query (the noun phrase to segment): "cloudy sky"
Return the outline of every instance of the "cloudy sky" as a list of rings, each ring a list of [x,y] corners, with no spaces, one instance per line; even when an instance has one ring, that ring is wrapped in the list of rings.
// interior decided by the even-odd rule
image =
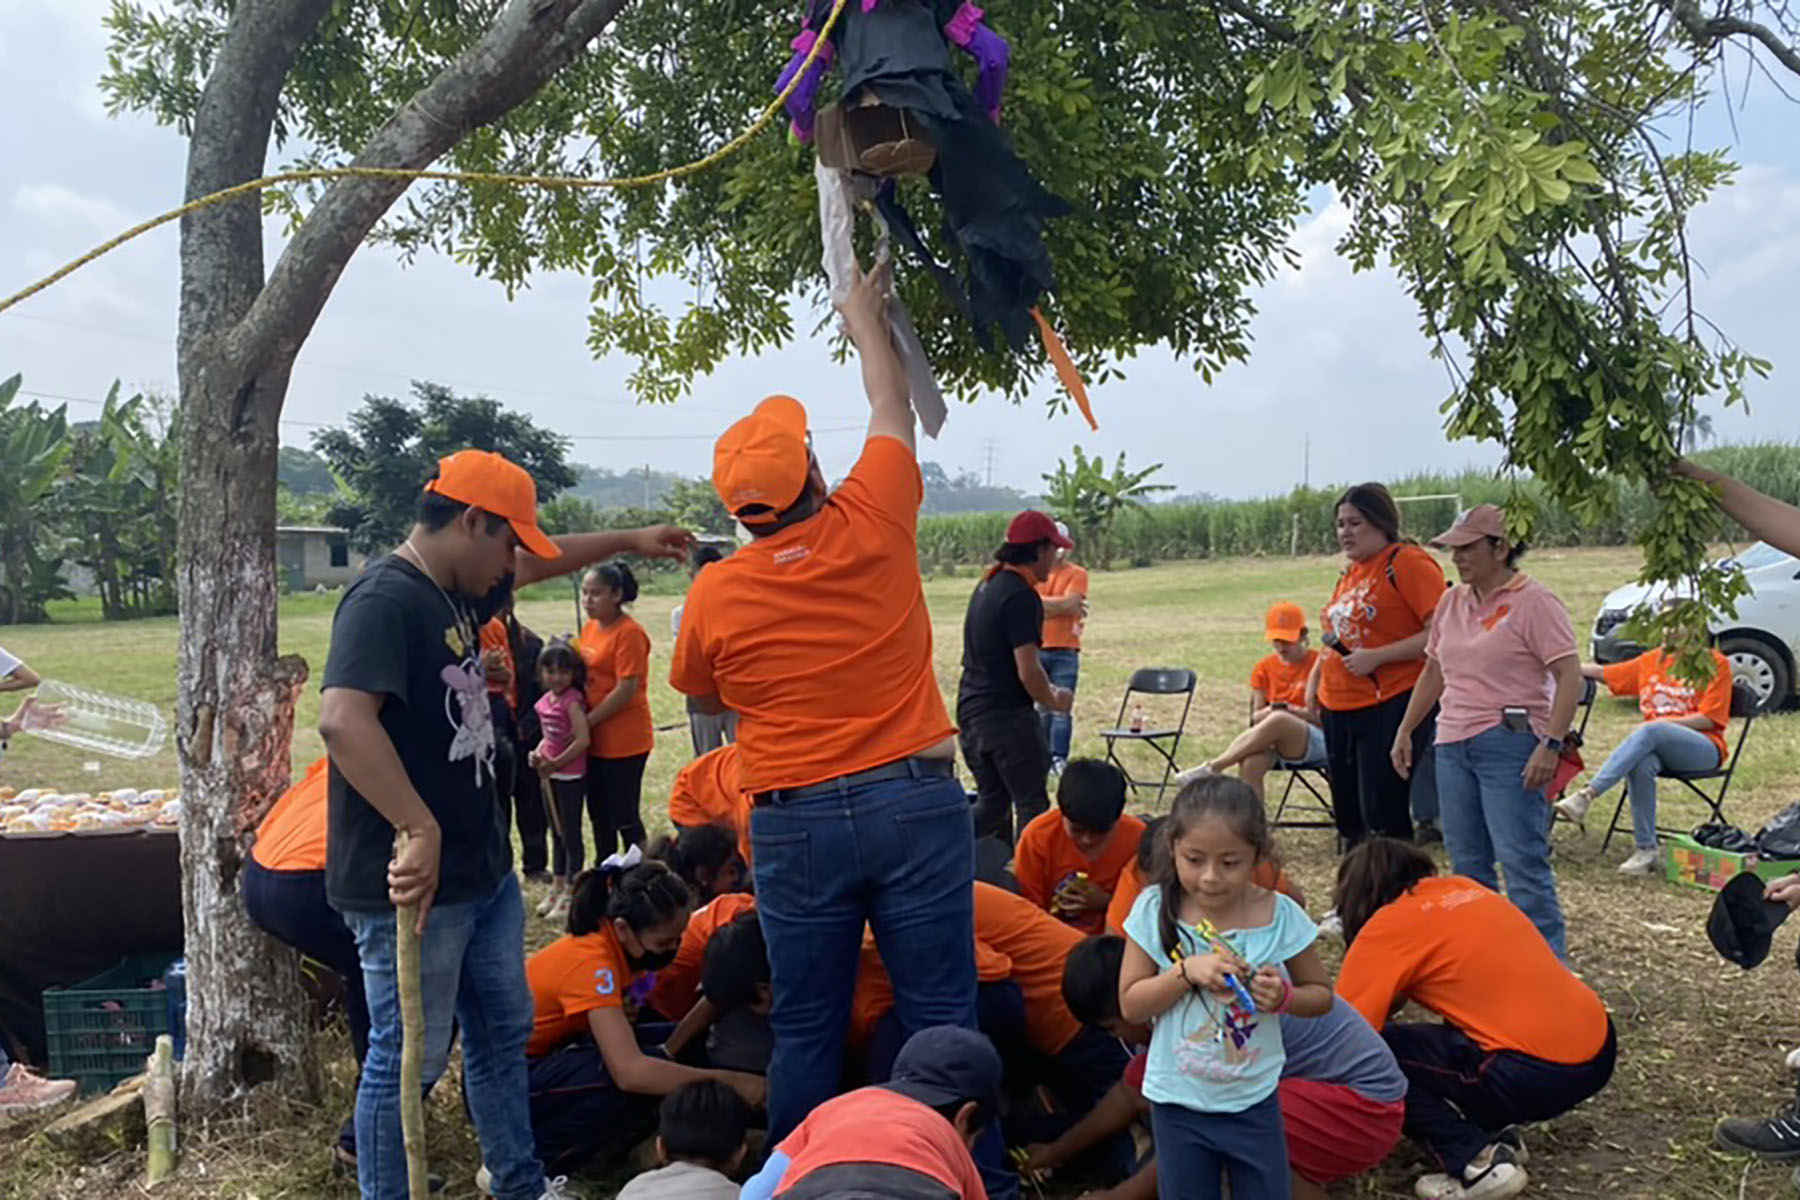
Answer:
[[[1332,251],[1346,214],[1328,203],[1294,233],[1302,265],[1260,293],[1252,362],[1226,370],[1211,386],[1158,348],[1139,355],[1126,379],[1095,391],[1098,435],[1072,416],[1049,418],[1037,397],[1016,408],[993,396],[954,412],[941,441],[922,455],[1030,490],[1072,443],[1142,464],[1160,460],[1180,490],[1240,496],[1282,492],[1301,479],[1301,441],[1310,434],[1312,481],[1330,482],[1495,461],[1491,448],[1444,442],[1435,411],[1446,390],[1442,369],[1428,358],[1410,303],[1388,273],[1352,274]],[[403,394],[410,378],[425,378],[495,397],[575,439],[577,460],[618,469],[646,465],[700,475],[710,468],[710,437],[764,393],[789,390],[809,403],[815,425],[824,466],[836,474],[853,458],[864,407],[854,370],[833,366],[824,342],[803,341],[696,381],[691,398],[669,410],[636,406],[625,389],[628,362],[593,359],[585,348],[586,283],[576,276],[541,276],[515,301],[442,259],[404,269],[378,248],[354,258],[301,357],[284,413],[283,442],[305,447],[316,428],[340,422],[365,393]],[[95,83],[104,68],[103,0],[0,0],[0,163],[0,293],[9,293],[123,228],[179,202],[186,147],[177,134],[138,117],[108,118]],[[1705,269],[1701,308],[1749,350],[1776,361],[1776,375],[1752,391],[1752,411],[1714,417],[1723,439],[1800,439],[1794,395],[1794,280],[1800,273],[1800,140],[1792,136],[1795,109],[1759,76],[1746,80],[1734,71],[1735,131],[1722,106],[1696,122],[1698,144],[1735,142],[1741,179],[1694,217],[1693,250]],[[176,234],[172,226],[144,237],[0,318],[0,376],[22,371],[28,392],[69,402],[72,417],[93,411],[115,377],[130,388],[174,389]]]

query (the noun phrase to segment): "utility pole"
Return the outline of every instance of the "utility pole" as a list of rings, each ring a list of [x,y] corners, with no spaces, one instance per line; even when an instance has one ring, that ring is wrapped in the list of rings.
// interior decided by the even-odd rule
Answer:
[[[990,438],[985,441],[985,486],[993,487],[993,473],[997,444],[994,439]]]
[[[644,494],[643,507],[647,511],[651,508],[651,467],[647,462],[644,466]]]
[[[1310,487],[1310,433],[1307,433],[1304,440],[1303,457],[1303,488]]]

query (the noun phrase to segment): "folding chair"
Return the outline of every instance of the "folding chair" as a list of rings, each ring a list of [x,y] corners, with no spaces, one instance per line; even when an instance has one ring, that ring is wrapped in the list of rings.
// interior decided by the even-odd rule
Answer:
[[[1101,731],[1106,744],[1106,760],[1120,769],[1132,790],[1156,786],[1159,801],[1166,791],[1170,778],[1179,771],[1176,756],[1190,710],[1197,681],[1196,673],[1189,669],[1167,668],[1140,668],[1130,676],[1113,729]],[[1127,713],[1131,709],[1134,696],[1184,697],[1179,721],[1174,728],[1157,728],[1131,729],[1127,723]],[[1137,743],[1147,746],[1162,759],[1164,766],[1161,780],[1136,779],[1117,753],[1119,746],[1125,743]]]
[[[1737,679],[1733,685],[1730,712],[1731,718],[1743,720],[1738,737],[1731,753],[1719,767],[1695,772],[1661,772],[1658,777],[1679,782],[1709,807],[1711,822],[1727,823],[1722,808],[1747,738],[1761,707],[1757,693],[1748,683]],[[1629,780],[1621,789],[1602,848],[1606,849],[1613,835],[1630,827],[1620,825],[1620,819],[1629,801]],[[1678,835],[1686,831],[1680,827],[1657,825],[1658,836]],[[1699,784],[1717,781],[1717,791],[1709,793]]]
[[[1547,799],[1554,803],[1562,798],[1570,781],[1586,769],[1584,760],[1578,754],[1585,746],[1585,735],[1598,698],[1598,682],[1593,679],[1584,677],[1584,691],[1578,706],[1579,721],[1571,728],[1571,735],[1565,741],[1577,752],[1577,768],[1568,768],[1566,755],[1561,769],[1569,771],[1560,786],[1551,786],[1546,789]],[[1558,810],[1553,807],[1551,817],[1552,827],[1558,822],[1574,824]],[[1557,783],[1553,777],[1552,784]]]
[[[1289,763],[1277,757],[1269,770],[1287,774],[1287,779],[1271,821],[1272,826],[1282,828],[1335,828],[1335,816],[1329,798],[1330,777],[1322,762]],[[1288,820],[1284,816],[1297,784],[1311,797],[1308,811],[1314,815]],[[1252,717],[1254,715],[1255,699],[1250,700]]]

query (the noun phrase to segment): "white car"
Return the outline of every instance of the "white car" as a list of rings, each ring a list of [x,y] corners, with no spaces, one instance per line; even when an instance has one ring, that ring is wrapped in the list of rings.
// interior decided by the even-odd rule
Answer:
[[[1792,699],[1800,674],[1795,665],[1800,652],[1800,560],[1760,541],[1735,558],[1722,559],[1721,564],[1742,571],[1751,589],[1738,600],[1736,617],[1714,616],[1711,628],[1736,677],[1754,688],[1763,711],[1770,711]],[[1667,591],[1666,585],[1631,584],[1612,591],[1603,601],[1593,627],[1592,658],[1605,665],[1640,655],[1644,648],[1627,640],[1622,627],[1639,609],[1656,604]]]

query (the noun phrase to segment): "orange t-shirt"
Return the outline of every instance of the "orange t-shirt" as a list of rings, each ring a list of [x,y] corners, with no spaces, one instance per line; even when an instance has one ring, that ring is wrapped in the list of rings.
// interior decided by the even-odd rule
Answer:
[[[528,958],[526,970],[534,1007],[534,1028],[527,1047],[528,1057],[538,1057],[589,1033],[588,1013],[601,1008],[623,1008],[625,994],[636,979],[610,922],[591,934],[561,936]]]
[[[679,1021],[691,1010],[698,997],[705,949],[716,932],[745,912],[755,909],[754,897],[747,893],[729,893],[716,898],[693,913],[684,929],[674,960],[658,973],[648,1001],[657,1011],[670,1020]]]
[[[743,830],[746,806],[739,778],[738,750],[736,744],[726,744],[690,762],[678,772],[671,789],[668,811],[672,824],[684,827],[717,824],[725,825],[736,831]]]
[[[1104,932],[1123,937],[1125,921],[1146,884],[1139,870],[1135,857],[1121,873],[1111,902],[1105,914]],[[1272,860],[1263,859],[1253,869],[1252,882],[1258,886],[1284,894],[1297,903],[1301,902],[1290,876]]]
[[[914,452],[893,437],[870,437],[856,466],[815,516],[748,545],[700,573],[688,594],[670,674],[672,686],[690,696],[718,695],[737,716],[742,785],[752,793],[812,784],[897,761],[934,746],[954,733],[934,671],[931,626],[917,564],[916,525],[923,488]]]
[[[1071,594],[1088,595],[1089,576],[1084,567],[1065,561],[1054,567],[1048,580],[1036,586],[1040,596],[1046,600],[1060,598]],[[1054,617],[1046,615],[1042,623],[1041,644],[1044,649],[1080,649],[1085,620],[1079,613]]]
[[[1721,764],[1728,752],[1724,732],[1729,722],[1733,684],[1732,669],[1727,659],[1716,650],[1711,651],[1715,669],[1713,679],[1702,691],[1672,674],[1676,663],[1673,656],[1659,648],[1648,651],[1634,659],[1604,667],[1604,683],[1616,696],[1636,695],[1644,721],[1702,715],[1713,721],[1712,728],[1700,731],[1717,747]]]
[[[1466,877],[1427,877],[1372,916],[1346,952],[1337,980],[1336,990],[1379,1031],[1402,1003],[1410,1000],[1445,1018],[1487,1051],[1511,1050],[1552,1062],[1572,1065],[1592,1060],[1607,1036],[1608,1014],[1600,998],[1558,961],[1538,930],[1510,900]]]
[[[518,694],[516,668],[505,623],[499,618],[493,618],[480,629],[479,639],[482,650],[504,662],[509,674],[508,682],[504,685],[488,684],[488,692],[493,693],[504,693],[509,708],[516,711]]]
[[[260,822],[251,852],[254,860],[266,870],[288,872],[321,871],[325,870],[328,821],[328,758],[321,757],[309,766],[303,778],[280,797]]]
[[[1021,896],[1056,917],[1051,905],[1056,893],[1075,873],[1085,873],[1090,883],[1111,894],[1116,891],[1122,871],[1134,862],[1144,830],[1143,820],[1129,814],[1121,815],[1099,857],[1093,860],[1084,855],[1066,833],[1060,809],[1054,808],[1033,819],[1020,834],[1013,865]],[[1104,926],[1105,910],[1092,910],[1072,919],[1056,918],[1087,934],[1098,934]]]
[[[924,1177],[960,1200],[986,1200],[987,1192],[967,1146],[950,1123],[927,1105],[883,1087],[867,1087],[836,1097],[819,1106],[776,1148],[790,1160],[774,1190],[777,1196],[794,1189],[812,1172],[837,1165],[870,1163],[901,1167]],[[921,1192],[936,1190],[925,1186]]]
[[[1026,1008],[1026,1036],[1033,1049],[1050,1056],[1061,1052],[1078,1036],[1082,1028],[1062,998],[1061,981],[1066,960],[1073,947],[1081,942],[1085,935],[1048,915],[1029,901],[1002,888],[977,881],[973,886],[976,939],[1011,959],[1011,979],[1021,990]]]
[[[579,649],[586,668],[586,704],[590,713],[624,678],[637,678],[638,688],[625,707],[591,729],[590,756],[598,758],[626,758],[651,752],[654,744],[654,725],[648,697],[648,675],[651,641],[640,624],[627,615],[606,629],[596,621],[590,619],[580,632]]]
[[[893,987],[871,930],[865,926],[858,971],[852,1002],[848,1041],[851,1046],[867,1045],[878,1020],[893,1009],[895,1002]],[[974,948],[978,983],[995,983],[1011,978],[1013,964],[1007,957],[976,937]]]
[[[1346,649],[1378,648],[1410,637],[1424,630],[1446,589],[1443,568],[1427,550],[1409,543],[1399,543],[1362,562],[1347,566],[1322,614],[1322,629],[1333,631]],[[1423,670],[1425,661],[1422,647],[1418,658],[1382,665],[1370,676],[1351,675],[1336,651],[1323,652],[1319,690],[1320,706],[1340,712],[1370,707],[1411,690]]]
[[[1248,684],[1253,690],[1262,692],[1268,703],[1284,703],[1292,708],[1301,709],[1305,708],[1307,682],[1319,655],[1317,650],[1309,650],[1297,664],[1290,664],[1275,653],[1268,654],[1254,666]]]

